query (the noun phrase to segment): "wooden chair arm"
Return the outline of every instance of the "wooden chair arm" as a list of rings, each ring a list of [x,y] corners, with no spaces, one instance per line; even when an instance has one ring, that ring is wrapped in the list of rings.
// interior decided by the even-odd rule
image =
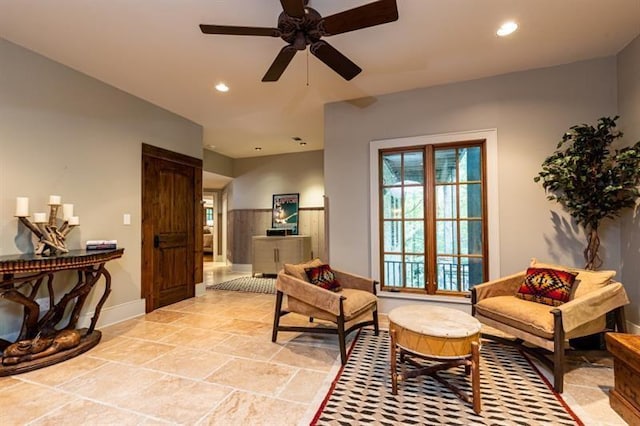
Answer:
[[[277,275],[276,284],[276,289],[287,295],[292,297],[317,308],[328,312],[336,316],[340,315],[340,301],[342,297],[339,293],[333,292],[281,272]]]

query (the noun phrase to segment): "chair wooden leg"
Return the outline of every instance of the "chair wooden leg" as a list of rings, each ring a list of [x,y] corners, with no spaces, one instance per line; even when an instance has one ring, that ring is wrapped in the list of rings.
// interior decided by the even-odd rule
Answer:
[[[554,388],[556,392],[561,393],[563,392],[564,367],[565,357],[565,350],[564,345],[565,335],[562,323],[561,311],[557,310],[552,310],[554,317],[554,356],[553,368],[554,378]]]
[[[344,324],[344,315],[340,315],[337,319],[337,328],[339,343],[340,350],[341,360],[342,365],[346,364],[347,360],[346,347],[346,340]]]
[[[377,337],[379,334],[379,326],[378,313],[377,309],[373,311],[374,330],[374,333]]]
[[[276,302],[275,307],[273,327],[272,336],[272,342],[276,342],[277,338],[279,323],[281,313],[283,294],[281,291],[277,291],[276,296]]]

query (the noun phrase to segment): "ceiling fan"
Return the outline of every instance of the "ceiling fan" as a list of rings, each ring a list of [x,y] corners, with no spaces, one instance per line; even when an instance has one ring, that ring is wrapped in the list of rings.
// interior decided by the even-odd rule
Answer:
[[[206,34],[241,35],[280,37],[288,44],[281,49],[279,53],[262,79],[263,82],[272,82],[278,80],[297,52],[305,49],[310,45],[310,52],[346,80],[351,80],[363,70],[361,68],[321,38],[395,21],[398,19],[396,0],[379,0],[365,5],[324,17],[314,9],[308,6],[308,0],[280,0],[283,10],[278,19],[277,28],[215,25],[200,24],[200,30]]]

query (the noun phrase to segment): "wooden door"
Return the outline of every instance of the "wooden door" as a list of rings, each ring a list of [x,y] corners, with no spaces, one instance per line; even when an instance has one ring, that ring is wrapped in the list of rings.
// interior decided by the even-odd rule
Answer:
[[[202,219],[200,202],[202,198],[201,171],[201,160],[189,157],[143,144],[142,245],[142,295],[146,300],[146,311],[150,312],[157,308],[171,304],[194,296],[196,283],[202,281]]]

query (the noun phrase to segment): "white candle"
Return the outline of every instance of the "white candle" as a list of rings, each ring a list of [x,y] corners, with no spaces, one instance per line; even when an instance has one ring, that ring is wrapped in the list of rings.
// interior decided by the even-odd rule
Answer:
[[[64,221],[68,221],[70,217],[72,217],[73,216],[74,206],[73,204],[63,204],[63,219]]]
[[[55,195],[50,195],[49,200],[49,205],[60,205],[61,203],[61,196]]]
[[[68,224],[71,226],[75,226],[79,225],[79,217],[77,216],[70,216],[68,220]]]
[[[26,197],[17,197],[16,200],[16,207],[15,216],[20,217],[28,217],[29,215],[29,199]]]
[[[33,218],[34,218],[33,222],[36,223],[46,223],[47,221],[46,217],[46,213],[34,213]]]

